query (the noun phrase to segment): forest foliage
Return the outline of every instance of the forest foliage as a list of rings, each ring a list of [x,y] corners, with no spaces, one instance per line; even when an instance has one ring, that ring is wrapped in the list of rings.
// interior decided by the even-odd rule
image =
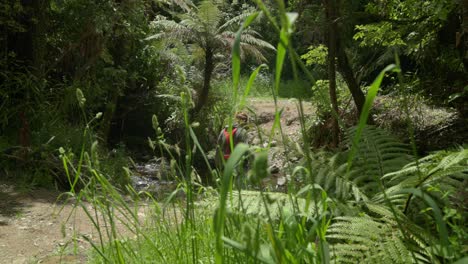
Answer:
[[[398,263],[462,263],[468,251],[466,229],[468,154],[466,148],[468,80],[468,1],[464,0],[384,0],[354,1],[332,0],[313,1],[179,0],[5,0],[0,3],[0,180],[15,180],[18,185],[57,187],[77,197],[77,207],[89,201],[112,222],[114,216],[109,205],[116,205],[127,217],[127,225],[136,235],[136,241],[127,241],[107,229],[108,240],[92,245],[98,262],[145,262],[157,255],[158,262],[203,260],[216,262],[315,263],[341,262]],[[276,101],[281,97],[296,98],[301,126],[301,140],[287,152],[298,153],[298,162],[289,168],[281,168],[291,176],[285,194],[235,189],[234,175],[243,174],[250,185],[257,185],[270,174],[267,156],[272,139],[264,146],[238,145],[222,171],[212,168],[205,152],[213,148],[218,131],[226,125],[232,127],[234,113],[243,109],[249,93]],[[180,227],[162,214],[160,202],[153,200],[157,218],[152,225],[156,233],[147,232],[121,195],[139,196],[129,187],[132,162],[149,160],[154,156],[170,159],[170,172],[179,182],[179,187],[169,198],[173,199],[180,190],[185,195],[180,207],[182,218]],[[451,110],[456,118],[451,124],[422,131],[414,122],[414,108],[422,104]],[[392,114],[392,107],[379,107],[389,97],[395,99],[402,114],[396,125],[378,115],[382,111]],[[439,145],[422,145],[427,134],[446,139]],[[313,117],[304,117],[303,103],[313,104],[318,109]],[[251,156],[251,165],[245,172],[236,168],[246,154]],[[272,132],[279,131],[284,140],[279,121],[281,111],[277,107]],[[174,252],[174,247],[188,249],[184,252]]]

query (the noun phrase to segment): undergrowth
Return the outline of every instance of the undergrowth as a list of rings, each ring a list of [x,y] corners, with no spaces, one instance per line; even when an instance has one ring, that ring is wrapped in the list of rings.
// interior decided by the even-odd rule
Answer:
[[[358,125],[347,132],[343,152],[335,154],[313,153],[309,147],[304,118],[302,98],[298,98],[298,110],[302,127],[303,143],[301,164],[291,169],[287,193],[242,190],[236,182],[240,176],[251,186],[258,186],[268,175],[268,152],[272,138],[267,139],[266,147],[251,147],[239,143],[222,169],[211,167],[198,138],[205,135],[194,133],[198,124],[190,119],[191,98],[188,92],[181,92],[179,103],[184,124],[184,155],[177,155],[165,141],[165,137],[156,117],[152,119],[156,136],[148,141],[155,152],[166,152],[170,157],[172,177],[179,187],[165,200],[159,202],[147,193],[137,193],[129,184],[119,191],[114,187],[105,171],[100,168],[96,143],[83,147],[77,163],[71,161],[70,154],[62,149],[62,159],[70,184],[69,196],[76,198],[76,209],[84,210],[97,231],[98,236],[92,237],[76,234],[76,239],[84,239],[91,244],[93,251],[91,262],[100,263],[343,263],[445,263],[466,261],[466,234],[463,224],[466,219],[466,203],[461,195],[466,192],[468,168],[468,151],[463,148],[435,153],[426,157],[418,158],[412,146],[402,143],[384,130],[366,125],[371,106],[386,72],[399,72],[399,65],[391,65],[384,70],[370,87]],[[278,132],[284,139],[277,102],[281,85],[281,70],[287,52],[292,59],[296,70],[302,70],[310,83],[315,81],[289,43],[295,16],[285,12],[285,7],[279,4],[279,24],[262,2],[258,1],[259,8],[280,36],[277,51],[274,86],[271,90],[276,109],[275,119],[271,134]],[[260,13],[254,13],[247,17],[237,34],[232,53],[232,86],[230,98],[234,104],[228,115],[228,128],[232,129],[234,113],[244,109],[246,99],[253,88],[253,81],[262,67],[256,68],[244,86],[240,76],[240,35]],[[201,185],[201,175],[193,168],[194,155],[201,154],[214,182],[212,188]],[[247,172],[242,170],[245,155],[252,159]],[[83,187],[79,193],[75,187],[79,184]],[[121,194],[125,190],[129,197]]]

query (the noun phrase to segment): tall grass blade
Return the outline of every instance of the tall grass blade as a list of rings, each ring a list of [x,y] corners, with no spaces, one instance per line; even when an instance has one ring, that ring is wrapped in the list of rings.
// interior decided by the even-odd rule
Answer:
[[[240,56],[240,52],[241,48],[240,47],[241,37],[244,30],[256,19],[259,14],[260,13],[256,12],[246,18],[246,19],[242,25],[237,32],[232,50],[232,70],[233,84],[233,88],[235,92],[235,95],[237,95],[236,91],[237,91],[239,83],[240,77],[240,70],[241,68],[240,63],[241,59]]]
[[[281,42],[278,44],[275,68],[275,91],[274,95],[278,96],[281,79],[281,75],[284,62],[286,54],[287,47],[284,45],[288,45],[288,37],[287,33],[286,28],[282,27],[280,34],[280,38]]]
[[[348,165],[347,166],[347,173],[349,173],[352,165],[352,162],[356,153],[358,147],[358,143],[360,139],[362,132],[366,125],[370,112],[374,100],[380,88],[381,83],[386,73],[390,71],[399,70],[395,64],[388,65],[384,70],[383,69],[371,85],[366,98],[360,117],[356,133],[353,139],[352,147],[347,161]]]
[[[101,251],[95,244],[91,239],[86,236],[82,235],[83,239],[87,241],[100,256],[104,259],[106,263],[112,263],[112,261],[106,256],[105,256],[104,252]]]
[[[245,105],[246,100],[249,94],[255,80],[257,76],[261,69],[269,67],[265,64],[262,64],[256,68],[251,74],[248,81],[239,105],[239,110],[241,110]]]
[[[226,205],[229,191],[232,190],[232,183],[233,175],[237,165],[242,158],[249,150],[248,145],[241,143],[236,146],[227,163],[225,166],[224,172],[221,184],[220,196],[219,205],[214,217],[214,230],[216,234],[216,263],[223,263],[224,254],[222,238],[224,233],[224,226],[226,210]]]
[[[237,102],[238,88],[240,80],[241,60],[241,55],[240,57],[241,50],[240,46],[242,33],[257,17],[259,14],[259,12],[255,12],[248,16],[241,26],[237,32],[232,50],[232,67],[233,89],[233,94],[234,94],[233,98],[234,102]],[[234,148],[232,136],[233,136],[232,129],[233,123],[232,114],[230,114],[228,122],[228,129],[230,137],[230,147],[232,151]]]

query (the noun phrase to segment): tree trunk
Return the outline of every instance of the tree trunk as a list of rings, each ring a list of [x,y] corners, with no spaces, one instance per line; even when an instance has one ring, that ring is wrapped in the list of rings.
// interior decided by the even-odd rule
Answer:
[[[356,79],[353,71],[347,57],[344,47],[341,42],[338,42],[338,69],[342,75],[350,91],[357,109],[358,119],[363,109],[365,100],[365,96],[360,87]]]
[[[357,118],[359,118],[361,114],[365,101],[365,96],[356,78],[353,70],[347,56],[345,46],[343,41],[337,36],[337,51],[338,71],[340,72],[344,79],[353,98],[357,111]],[[374,122],[372,116],[369,116],[368,123],[373,124]],[[339,31],[339,29],[336,30]]]
[[[116,111],[119,106],[119,98],[125,94],[125,90],[129,85],[129,81],[126,69],[129,58],[129,45],[128,35],[123,27],[123,25],[128,16],[130,16],[135,2],[130,0],[115,0],[116,6],[121,14],[114,23],[113,33],[112,36],[114,36],[113,43],[109,48],[109,51],[112,56],[114,63],[114,69],[116,72],[113,76],[113,81],[112,85],[113,87],[109,92],[111,97],[103,114],[100,129],[101,142],[107,146],[109,143],[109,137],[112,126],[112,121],[115,120],[115,115]]]
[[[33,13],[29,10],[33,10],[34,4],[31,0],[22,0],[21,3],[21,7],[26,11],[20,14],[16,19],[18,23],[24,27],[25,31],[18,31],[12,32],[7,38],[8,52],[15,52],[15,58],[22,62],[24,66],[32,66],[33,62],[33,21]]]
[[[43,78],[44,60],[46,53],[45,33],[47,29],[47,20],[49,0],[23,0],[20,2],[24,12],[16,18],[17,22],[24,26],[25,31],[13,31],[3,30],[6,34],[1,38],[6,45],[3,56],[8,59],[7,52],[15,52],[15,58],[20,62],[22,67],[17,67],[15,63],[7,62],[6,68],[13,71],[24,71],[24,69],[32,69],[31,73],[39,79]],[[27,109],[18,109],[18,118],[20,125],[18,132],[18,139],[21,146],[26,147],[30,146],[31,131],[29,125],[29,117]],[[27,105],[30,100],[30,89],[34,89],[31,86],[21,87],[22,92],[16,93],[12,100],[22,106]]]
[[[462,0],[462,34],[461,32],[463,44],[462,42],[463,57],[463,61],[465,72],[467,72],[468,70],[468,0]]]
[[[194,113],[198,113],[203,107],[206,103],[207,102],[210,88],[210,83],[212,75],[214,68],[213,55],[214,57],[213,51],[211,48],[207,48],[205,52],[205,64],[203,85],[202,90],[201,89],[194,111]]]
[[[100,129],[100,136],[101,142],[105,145],[107,145],[111,127],[112,122],[118,103],[119,96],[120,92],[118,88],[115,88],[115,89],[112,94],[111,100],[107,105],[102,118]]]
[[[325,5],[328,28],[328,67],[329,89],[330,98],[333,110],[337,114],[332,116],[332,147],[336,147],[338,145],[339,139],[338,115],[338,107],[336,91],[336,32],[337,34],[336,25],[336,7],[335,0],[325,0]]]
[[[7,34],[5,41],[7,46],[5,50],[13,52],[16,54],[16,58],[23,63],[23,66],[33,68],[33,73],[40,73],[44,66],[44,59],[46,55],[46,37],[45,33],[47,29],[48,13],[49,0],[21,0],[21,6],[24,11],[20,16],[16,18],[17,22],[24,26],[25,31],[6,32]],[[42,75],[38,74],[39,78]]]
[[[33,16],[35,20],[32,26],[33,36],[32,34],[33,47],[33,63],[34,71],[37,77],[42,78],[44,77],[46,52],[47,52],[46,33],[48,25],[48,14],[49,0],[35,0],[33,4]]]

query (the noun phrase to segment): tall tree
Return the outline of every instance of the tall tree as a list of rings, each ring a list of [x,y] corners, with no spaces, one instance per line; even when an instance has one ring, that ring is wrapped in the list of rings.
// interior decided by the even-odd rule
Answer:
[[[360,86],[359,79],[356,75],[352,61],[349,57],[348,51],[358,47],[352,39],[354,29],[355,19],[353,15],[353,11],[359,8],[359,4],[346,2],[337,0],[332,4],[334,6],[333,10],[327,7],[328,1],[322,0],[320,5],[314,2],[300,1],[297,5],[296,9],[300,8],[303,15],[301,24],[299,26],[298,37],[297,41],[303,45],[309,45],[309,51],[303,57],[309,65],[321,65],[322,63],[317,60],[320,53],[316,53],[321,49],[316,49],[312,47],[319,47],[322,43],[326,44],[330,33],[329,29],[330,21],[328,17],[328,12],[333,12],[335,17],[332,29],[334,29],[333,40],[333,46],[335,53],[335,70],[340,73],[347,85],[357,109],[357,113],[359,116],[364,103],[365,96]],[[319,66],[315,70],[320,71]],[[326,6],[328,10],[324,10]],[[328,55],[328,47],[326,52]]]
[[[357,114],[359,119],[365,101],[365,97],[364,93],[360,87],[360,83],[356,75],[351,62],[348,58],[348,47],[353,45],[351,32],[353,32],[355,22],[352,13],[355,9],[359,8],[359,4],[346,2],[337,0],[336,9],[336,16],[338,21],[341,21],[336,25],[337,35],[337,69],[345,81],[351,94],[357,110]],[[368,122],[373,123],[372,117],[369,117]]]
[[[346,83],[351,94],[357,110],[358,117],[360,116],[365,100],[365,96],[359,85],[354,72],[348,59],[344,45],[342,41],[338,40],[337,46],[338,46],[337,50],[338,62],[338,70],[341,74]],[[372,117],[369,117],[369,120],[372,124]]]
[[[134,8],[132,1],[126,0],[115,0],[115,5],[119,13],[114,22],[113,31],[113,40],[109,45],[109,50],[113,60],[114,68],[112,81],[114,86],[110,91],[110,97],[105,109],[101,123],[100,132],[100,136],[103,143],[107,145],[112,120],[116,111],[118,100],[126,85],[126,78],[127,72],[125,69],[125,63],[129,55],[128,52],[128,39],[129,35],[125,25],[127,18],[130,14],[131,8]]]
[[[10,80],[4,80],[8,84],[2,87],[4,94],[9,95],[5,97],[14,110],[8,109],[4,111],[12,111],[9,116],[7,113],[7,120],[11,117],[19,121],[18,138],[19,144],[24,147],[29,147],[31,132],[29,126],[31,108],[34,93],[39,93],[43,76],[45,54],[46,52],[46,39],[45,35],[47,27],[49,0],[24,0],[20,1],[6,1],[0,5],[3,10],[0,13],[0,29],[3,33],[0,39],[3,45],[0,54],[0,64],[2,68],[2,74],[11,73],[22,73],[21,77],[29,76],[34,82],[27,85],[22,84],[20,79]],[[2,102],[4,103],[8,106],[8,102]]]
[[[468,0],[460,0],[461,4],[462,16],[462,28],[460,36],[460,40],[458,44],[460,45],[462,53],[462,58],[465,69],[465,71],[468,71]]]
[[[328,67],[329,89],[330,99],[332,106],[334,112],[338,115],[338,105],[336,91],[336,60],[337,40],[336,11],[336,0],[325,0],[324,3],[327,21],[327,35],[328,57]],[[337,146],[339,139],[339,129],[337,117],[334,114],[332,124],[332,146],[335,147]]]
[[[162,29],[162,32],[147,38],[150,39],[169,39],[181,41],[187,44],[193,44],[200,48],[203,52],[204,59],[203,74],[203,83],[193,112],[197,113],[206,103],[208,98],[212,76],[216,63],[216,55],[220,54],[229,54],[235,39],[235,31],[240,22],[249,14],[242,14],[231,19],[224,23],[221,17],[221,12],[216,4],[210,0],[204,0],[198,7],[180,16],[180,21],[168,20],[158,20],[154,24]],[[244,31],[241,37],[241,57],[252,56],[259,61],[264,61],[266,60],[262,53],[263,49],[269,49],[274,50],[273,46],[267,42],[260,39],[260,34],[253,30],[249,29]]]

